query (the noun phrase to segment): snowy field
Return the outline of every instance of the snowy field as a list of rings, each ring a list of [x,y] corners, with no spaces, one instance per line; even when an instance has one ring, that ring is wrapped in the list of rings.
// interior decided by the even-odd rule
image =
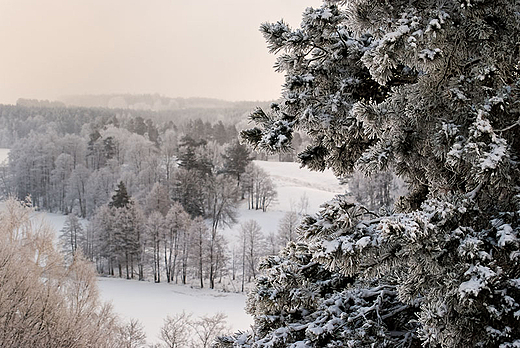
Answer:
[[[7,161],[8,157],[9,149],[1,148],[0,149],[0,165],[3,161]]]
[[[208,289],[201,289],[163,283],[129,281],[122,279],[100,277],[98,282],[102,298],[112,303],[116,312],[126,319],[138,318],[145,327],[148,343],[156,342],[164,318],[168,315],[172,315],[183,311],[192,312],[196,316],[207,314],[212,315],[218,312],[222,312],[227,315],[227,324],[233,331],[240,330],[245,331],[253,322],[252,317],[245,313],[245,295],[240,293],[212,291]],[[224,229],[223,233],[232,244],[236,239],[241,223],[252,219],[257,221],[265,234],[277,231],[279,221],[285,213],[291,210],[297,211],[302,197],[306,197],[308,203],[306,211],[310,213],[316,211],[322,203],[345,191],[345,186],[338,185],[338,181],[331,171],[326,171],[322,173],[312,172],[306,169],[300,169],[298,163],[254,161],[255,163],[270,174],[278,193],[277,199],[268,209],[265,213],[260,210],[248,210],[245,203],[240,209],[238,223],[230,228]]]
[[[299,163],[289,162],[278,162],[254,161],[254,163],[267,172],[270,176],[276,188],[277,194],[276,200],[270,205],[265,213],[260,210],[247,210],[247,203],[243,204],[240,210],[239,220],[238,224],[223,230],[223,234],[232,244],[237,237],[239,232],[240,223],[250,220],[256,220],[266,235],[271,232],[277,233],[278,223],[285,213],[292,210],[298,212],[303,209],[303,213],[311,213],[316,212],[323,203],[331,199],[337,194],[341,194],[345,192],[346,186],[342,186],[330,169],[323,172],[313,172],[305,168],[300,168]]]
[[[231,332],[248,329],[253,322],[252,318],[244,312],[245,296],[239,293],[226,293],[205,289],[200,289],[165,283],[142,282],[122,279],[98,277],[98,283],[103,299],[112,303],[116,312],[124,318],[136,318],[144,325],[148,343],[158,342],[161,327],[166,316],[184,312],[193,313],[193,318],[205,315],[213,315],[220,311],[227,315],[227,324]]]
[[[322,203],[331,199],[337,194],[344,193],[345,186],[340,185],[338,180],[333,174],[331,170],[326,170],[323,172],[315,172],[311,171],[306,168],[300,168],[300,164],[292,162],[278,162],[254,161],[254,163],[270,174],[278,193],[277,201],[270,208],[274,210],[288,211],[292,209],[297,210],[301,197],[306,196],[308,200],[308,213],[316,211]]]
[[[98,277],[98,283],[102,300],[112,303],[115,311],[124,319],[137,319],[144,325],[148,344],[160,341],[158,337],[164,318],[184,311],[193,313],[194,317],[222,312],[227,315],[227,324],[231,331],[248,329],[253,322],[252,318],[244,312],[246,296],[240,293],[234,293],[232,288],[226,289],[231,292],[215,291],[164,283],[143,282],[114,278]],[[298,163],[254,161],[256,164],[270,174],[278,194],[277,198],[269,207],[267,212],[247,209],[247,205],[242,205],[239,212],[239,222],[230,228],[226,228],[222,232],[231,243],[235,242],[241,223],[252,219],[257,221],[265,234],[277,231],[279,221],[285,213],[292,210],[307,213],[315,212],[322,203],[345,191],[345,186],[341,186],[331,171],[320,172],[312,172],[306,169],[300,169]],[[37,220],[45,219],[57,232],[61,229],[67,217],[59,214],[36,212],[33,218]],[[8,149],[0,149],[0,162],[7,159]],[[0,211],[2,206],[0,201]]]

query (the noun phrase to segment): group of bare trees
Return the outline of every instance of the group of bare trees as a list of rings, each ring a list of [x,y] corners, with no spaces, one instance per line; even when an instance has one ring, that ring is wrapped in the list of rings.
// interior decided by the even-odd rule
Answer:
[[[161,282],[164,276],[166,281],[186,284],[190,278],[199,278],[201,288],[207,278],[212,289],[215,285],[215,278],[221,277],[226,268],[227,258],[226,251],[227,243],[219,233],[220,226],[235,222],[237,198],[236,187],[233,182],[216,186],[211,198],[210,216],[205,220],[202,216],[191,217],[180,203],[170,201],[166,188],[161,183],[156,183],[144,203],[144,207],[127,194],[125,183],[121,182],[109,203],[99,208],[86,227],[78,226],[78,218],[73,214],[69,214],[61,235],[65,251],[73,255],[79,245],[86,256],[96,263],[98,272],[127,278],[143,280],[151,276],[155,282]]]
[[[230,248],[228,242],[219,232],[222,225],[229,225],[236,221],[236,187],[234,183],[218,185],[212,197],[211,216],[205,220],[200,216],[193,218],[180,203],[169,201],[165,187],[158,183],[152,189],[143,207],[129,196],[122,181],[108,205],[102,206],[85,227],[74,214],[69,214],[60,236],[65,253],[72,257],[79,247],[85,255],[95,262],[99,273],[140,280],[152,278],[156,282],[164,281],[185,284],[196,278],[201,287],[208,286],[214,289],[216,280],[221,281],[225,276],[241,281],[241,291],[244,291],[244,286],[258,275],[258,266],[262,257],[276,254],[287,242],[296,240],[296,228],[303,214],[293,211],[287,212],[280,221],[277,233],[266,234],[256,220],[250,220],[241,224],[238,230],[238,242]]]
[[[262,168],[252,163],[245,168],[243,179],[243,196],[247,197],[248,204],[248,208],[251,209],[261,210],[265,212],[276,197],[277,194],[273,182],[267,173]]]
[[[163,343],[160,347],[173,348],[210,348],[215,338],[223,334],[229,330],[226,326],[226,316],[222,313],[217,313],[213,316],[205,315],[192,320],[192,313],[182,312],[166,318],[160,332],[160,338]]]
[[[196,280],[198,284],[212,288],[226,276],[235,279],[237,274],[248,281],[256,277],[259,257],[279,251],[279,236],[263,237],[264,230],[257,234],[263,239],[254,246],[254,255],[243,253],[238,246],[229,247],[228,242],[221,234],[223,228],[237,222],[237,206],[246,201],[249,209],[266,211],[276,197],[275,187],[268,174],[252,162],[253,154],[237,140],[230,141],[229,136],[236,136],[236,130],[219,122],[214,125],[200,121],[192,121],[179,128],[170,123],[156,126],[151,120],[120,116],[101,119],[82,124],[80,131],[64,134],[51,129],[39,128],[12,144],[7,167],[2,172],[3,190],[22,199],[29,195],[36,208],[68,214],[67,220],[60,237],[65,252],[70,260],[79,248],[88,259],[94,262],[99,273],[133,279],[186,283]],[[238,266],[247,256],[247,268]],[[269,238],[276,241],[267,247]]]

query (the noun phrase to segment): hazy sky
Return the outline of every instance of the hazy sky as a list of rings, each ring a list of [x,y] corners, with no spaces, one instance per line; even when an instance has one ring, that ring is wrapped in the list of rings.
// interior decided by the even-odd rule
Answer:
[[[273,22],[282,18],[293,26],[299,26],[302,12],[308,6],[320,6],[320,0],[94,0],[0,0],[0,103],[15,103],[18,98],[54,99],[61,95],[74,94],[135,93],[158,93],[172,97],[200,96],[232,100],[268,100],[278,98],[283,77],[272,69],[275,58],[267,52],[265,41],[258,29],[261,23],[267,21]]]

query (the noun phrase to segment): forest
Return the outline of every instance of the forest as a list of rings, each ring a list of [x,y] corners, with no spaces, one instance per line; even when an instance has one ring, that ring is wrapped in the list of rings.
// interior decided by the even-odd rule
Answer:
[[[0,183],[4,196],[11,196],[0,225],[2,277],[7,280],[0,307],[0,318],[5,324],[0,339],[14,347],[19,337],[28,342],[74,346],[70,322],[73,318],[82,326],[80,346],[143,346],[137,322],[118,326],[110,310],[96,301],[91,285],[96,273],[120,278],[189,284],[216,289],[224,275],[240,283],[242,292],[250,281],[246,310],[255,320],[252,328],[226,335],[222,328],[222,316],[194,319],[180,312],[164,321],[162,341],[169,347],[260,348],[300,348],[347,347],[516,348],[520,346],[520,85],[520,1],[502,0],[349,1],[325,0],[320,7],[305,9],[300,26],[294,29],[282,20],[259,26],[270,52],[276,55],[275,70],[284,74],[281,98],[248,111],[251,126],[234,118],[240,111],[229,112],[207,120],[208,109],[182,110],[173,98],[166,100],[137,96],[92,97],[96,108],[66,106],[62,103],[23,101],[17,106],[0,106],[1,143],[10,148],[9,161],[0,168]],[[238,243],[230,245],[220,231],[236,223],[238,204],[266,213],[277,199],[273,180],[253,162],[253,158],[297,162],[313,171],[331,170],[350,189],[322,204],[317,212],[285,214],[276,235],[265,236],[254,220],[240,224]],[[67,214],[67,222],[59,234],[65,258],[53,251],[50,233],[44,228],[33,230],[27,215],[32,208]],[[119,335],[92,337],[91,332],[113,330]],[[18,294],[18,285],[36,301],[25,301]],[[30,278],[40,281],[42,288],[31,286]],[[109,109],[104,106],[125,106],[129,109]]]
[[[198,110],[202,114],[225,113],[224,121],[204,121],[200,118],[193,118],[192,109],[185,110],[181,117],[164,121],[161,112],[97,108],[71,107],[45,102],[22,100],[15,106],[0,106],[0,124],[4,125],[3,132],[10,141],[9,162],[0,167],[0,185],[4,196],[16,196],[20,201],[30,197],[32,206],[40,210],[65,214],[69,216],[60,237],[65,252],[71,257],[78,249],[90,260],[95,262],[98,273],[130,279],[164,281],[186,284],[196,278],[200,287],[215,288],[215,281],[227,277],[241,284],[240,289],[244,292],[244,285],[257,277],[259,260],[266,255],[274,255],[287,242],[296,239],[296,227],[301,218],[294,212],[289,213],[279,223],[277,235],[267,235],[253,220],[240,227],[240,246],[225,239],[220,232],[222,228],[236,223],[238,205],[246,204],[249,209],[266,211],[276,198],[276,190],[269,175],[251,161],[256,158],[267,159],[266,155],[252,151],[240,142],[233,114],[241,111],[242,102],[234,113],[221,108]],[[403,184],[395,184],[395,176],[388,174],[367,180],[358,174],[343,180],[352,182],[352,191],[359,201],[367,200],[369,206],[390,208]],[[295,151],[304,147],[306,138],[295,135],[293,149],[270,159],[290,161],[295,160]]]
[[[14,106],[2,106],[2,123],[11,125],[3,130],[16,140],[10,146],[9,161],[1,169],[3,196],[13,195],[20,200],[30,197],[31,205],[40,210],[68,214],[68,219],[60,237],[65,252],[72,257],[78,249],[90,260],[96,262],[98,273],[134,279],[187,283],[192,278],[200,279],[200,286],[204,287],[206,280],[213,289],[216,278],[232,272],[235,279],[240,258],[252,257],[243,273],[250,280],[256,273],[255,267],[261,252],[254,247],[250,256],[228,249],[228,243],[218,234],[222,226],[236,223],[237,205],[246,201],[249,208],[266,211],[276,195],[275,187],[267,174],[252,163],[255,155],[239,142],[237,129],[231,124],[204,122],[199,118],[175,125],[172,121],[155,124],[151,118],[144,119],[139,115],[119,114],[120,110],[31,106]],[[243,235],[250,234],[244,242],[255,243],[263,234],[252,226],[244,228]]]

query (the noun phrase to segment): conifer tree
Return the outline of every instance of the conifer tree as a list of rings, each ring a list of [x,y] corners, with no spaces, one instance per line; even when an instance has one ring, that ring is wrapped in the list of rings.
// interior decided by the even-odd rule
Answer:
[[[125,184],[121,181],[120,181],[110,203],[109,204],[110,207],[121,208],[127,208],[130,202],[130,197],[127,192]]]
[[[253,159],[249,150],[246,145],[240,143],[240,142],[236,140],[232,143],[226,147],[225,152],[222,156],[224,160],[224,171],[229,174],[235,176],[237,180],[237,185],[240,186],[241,180],[241,175],[245,172],[248,165]]]
[[[342,196],[324,204],[318,213],[305,218],[300,227],[300,238],[307,247],[312,260],[331,273],[354,278],[351,289],[343,287],[325,293],[318,288],[332,276],[308,276],[314,287],[305,282],[276,284],[274,280],[302,276],[310,267],[287,268],[292,257],[282,253],[277,262],[266,266],[267,275],[257,281],[257,287],[270,282],[275,294],[305,289],[321,300],[313,306],[293,303],[293,298],[269,296],[260,288],[250,296],[250,312],[256,316],[254,331],[221,339],[219,346],[290,347],[514,347],[520,345],[520,249],[520,141],[518,135],[520,127],[520,45],[520,2],[516,0],[379,1],[365,0],[340,1],[326,0],[321,8],[305,10],[301,28],[294,30],[282,21],[261,26],[271,52],[280,53],[275,67],[286,74],[281,103],[273,104],[270,111],[256,110],[251,116],[258,126],[241,134],[256,148],[275,153],[289,149],[294,129],[307,131],[313,143],[298,155],[302,165],[315,170],[330,168],[338,175],[347,175],[357,168],[366,174],[379,173],[391,168],[409,184],[409,193],[398,201],[396,212],[382,217]],[[279,311],[279,320],[261,322],[273,308]]]

